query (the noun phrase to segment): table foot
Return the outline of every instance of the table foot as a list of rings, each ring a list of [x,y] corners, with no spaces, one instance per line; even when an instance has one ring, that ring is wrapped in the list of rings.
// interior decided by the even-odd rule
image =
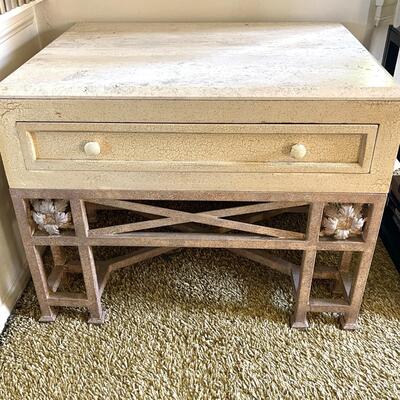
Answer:
[[[353,321],[347,321],[345,316],[341,316],[339,321],[341,329],[351,331],[357,330],[359,327],[357,320]]]
[[[291,315],[289,319],[289,324],[291,328],[302,330],[309,328],[309,324],[307,319],[301,320],[296,320],[294,315]]]
[[[39,322],[48,323],[53,322],[55,321],[57,317],[57,313],[56,312],[52,312],[52,314],[46,315],[42,315],[39,320]]]
[[[97,316],[90,316],[88,319],[88,323],[96,325],[100,325],[104,323],[106,318],[106,312],[104,311],[103,310],[100,316],[100,317],[96,315]]]

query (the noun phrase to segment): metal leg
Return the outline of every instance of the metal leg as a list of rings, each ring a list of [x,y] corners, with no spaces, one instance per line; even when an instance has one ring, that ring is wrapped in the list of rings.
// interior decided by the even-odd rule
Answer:
[[[324,203],[312,203],[310,207],[310,211],[307,230],[307,239],[310,243],[308,249],[303,252],[302,264],[300,266],[298,287],[295,294],[295,309],[290,322],[292,327],[303,329],[308,327],[307,317],[307,313],[309,310],[309,303],[316,256],[316,246],[318,241],[320,230],[324,207]]]
[[[315,262],[316,254],[316,250],[305,250],[303,253],[302,263],[301,263],[298,289],[296,292],[295,305],[294,312],[291,318],[290,323],[291,327],[294,328],[303,329],[308,328],[307,314],[308,310],[310,294],[312,283]]]
[[[25,248],[26,254],[30,261],[29,263],[33,282],[34,284],[41,311],[41,315],[40,322],[51,322],[55,321],[57,313],[53,307],[49,305],[49,291],[47,283],[46,275],[44,269],[41,256],[38,250],[35,246],[26,246]]]
[[[367,249],[362,254],[358,267],[354,276],[350,293],[350,305],[349,310],[345,312],[341,320],[341,325],[343,329],[353,330],[357,328],[357,321],[368,277],[369,271],[373,257],[376,243],[378,237],[380,225],[385,205],[386,196],[379,201],[370,205],[367,228],[365,232],[365,240],[367,244]]]
[[[341,275],[346,274],[349,272],[353,254],[353,252],[349,251],[344,251],[341,258],[340,265],[338,269],[338,275],[337,279],[333,282],[333,287],[332,292],[335,294],[341,294],[345,292],[345,290],[343,286]]]
[[[98,278],[92,250],[91,246],[79,246],[79,252],[84,279],[90,315],[88,322],[98,324],[104,322],[104,313],[101,306]],[[86,215],[84,202],[81,200],[71,200],[70,204],[73,218],[76,235],[83,240],[87,237],[88,227],[87,215]]]
[[[79,251],[84,279],[85,283],[86,291],[89,302],[88,307],[90,314],[89,323],[99,324],[104,322],[105,313],[102,309],[100,297],[98,281],[97,274],[92,251],[92,248],[88,246],[80,246]]]
[[[49,287],[48,289],[46,274],[43,266],[42,259],[37,247],[32,244],[31,241],[32,229],[29,223],[28,216],[28,206],[26,200],[23,199],[17,196],[13,196],[13,201],[20,232],[29,266],[42,315],[39,321],[46,322],[51,322],[56,319],[57,311],[48,303],[49,295]]]

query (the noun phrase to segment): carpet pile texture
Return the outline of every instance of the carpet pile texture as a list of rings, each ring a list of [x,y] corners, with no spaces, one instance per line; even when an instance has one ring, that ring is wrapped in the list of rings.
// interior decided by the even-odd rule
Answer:
[[[222,250],[188,249],[160,257],[114,273],[103,295],[103,304],[108,313],[107,322],[100,327],[87,324],[85,310],[64,310],[53,324],[38,323],[39,310],[32,284],[25,291],[0,338],[0,400],[36,399],[108,399],[400,399],[400,277],[380,242],[376,252],[360,317],[360,331],[346,332],[339,329],[336,316],[328,314],[310,316],[311,328],[307,331],[292,330],[287,326],[293,300],[289,278],[262,266]]]

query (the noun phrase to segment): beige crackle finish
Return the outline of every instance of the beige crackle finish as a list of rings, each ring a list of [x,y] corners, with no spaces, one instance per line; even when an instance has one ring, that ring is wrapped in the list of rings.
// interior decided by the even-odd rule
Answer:
[[[295,289],[295,303],[292,325],[299,328],[307,326],[307,312],[334,311],[343,314],[345,329],[355,327],[399,141],[399,112],[400,90],[391,78],[344,27],[337,24],[78,24],[67,32],[0,84],[1,150],[44,320],[54,320],[56,306],[87,306],[93,323],[103,321],[100,296],[112,270],[183,247],[227,247],[242,255],[292,275]],[[338,241],[318,237],[325,205],[335,202],[368,204],[369,216],[361,238]],[[32,198],[64,199],[70,203],[75,229],[73,234],[54,236],[39,235],[30,224],[28,202]],[[253,202],[258,211],[248,215],[241,204],[234,210],[221,209],[200,213],[177,212],[168,208],[131,202],[153,200]],[[150,210],[156,214],[150,220],[91,230],[87,220],[95,217],[96,208],[105,206],[129,210],[149,217]],[[306,235],[257,224],[283,212],[297,208],[309,210]],[[92,247],[104,245],[143,247],[127,258],[101,264],[94,260]],[[312,278],[332,278],[343,295],[341,300],[309,298]],[[86,294],[57,293],[65,271],[80,271],[84,275]],[[342,251],[345,257],[336,270],[314,271],[316,251]],[[293,265],[264,253],[269,249],[302,250],[304,258],[299,266]],[[38,250],[39,246],[51,246],[55,262],[54,270],[46,277]],[[66,266],[61,246],[79,246],[80,261]],[[353,274],[349,276],[349,261],[354,250],[363,254]],[[179,232],[145,231],[167,226]],[[205,232],[200,225],[212,227]]]
[[[399,124],[397,117],[399,107],[397,102],[345,101],[258,101],[120,100],[20,100],[0,102],[4,110],[1,139],[7,176],[11,187],[71,189],[193,190],[286,191],[289,186],[292,191],[386,193],[390,182],[398,140]],[[171,140],[163,145],[155,139],[154,129],[177,131],[189,141],[192,137],[191,132],[196,129],[208,138],[212,133],[224,131],[223,137],[234,140],[234,148],[222,146],[218,135],[210,150],[191,149],[192,155],[179,151]],[[138,132],[137,123],[143,127],[139,131],[142,137],[148,134],[149,142],[156,142],[160,151],[153,151],[154,161],[139,162],[137,152],[130,145],[138,142],[141,138],[126,136]],[[291,146],[297,144],[296,139],[303,141],[309,150],[304,159],[298,160],[290,158]],[[84,152],[84,144],[96,140],[105,153],[97,157],[89,156]],[[257,133],[257,129],[267,135],[273,133],[278,140],[272,142],[272,147],[257,146],[245,139],[252,133],[261,144],[269,144],[272,140]],[[244,155],[237,150],[242,145],[250,158],[238,159]],[[223,153],[220,163],[210,157]],[[335,135],[343,135],[342,140],[334,141]],[[177,160],[170,160],[173,153],[178,154]],[[243,138],[237,138],[241,128]],[[145,152],[152,154],[150,146]]]

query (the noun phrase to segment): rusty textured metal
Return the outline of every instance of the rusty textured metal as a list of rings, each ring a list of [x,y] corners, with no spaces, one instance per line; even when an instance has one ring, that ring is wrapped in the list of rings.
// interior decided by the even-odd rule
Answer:
[[[368,194],[252,193],[205,193],[104,191],[77,191],[10,189],[23,241],[42,314],[41,321],[54,321],[56,317],[55,307],[86,307],[90,313],[89,323],[104,323],[104,312],[101,305],[101,296],[112,271],[170,252],[182,247],[209,247],[226,248],[237,255],[255,261],[293,277],[294,287],[294,310],[291,319],[291,327],[303,329],[308,327],[307,314],[311,312],[336,312],[342,315],[341,324],[344,329],[355,329],[387,195]],[[369,205],[367,223],[362,237],[341,241],[319,237],[324,208],[328,202],[350,202]],[[35,229],[31,221],[29,199],[45,197],[69,200],[73,217],[74,231],[55,235],[47,235]],[[252,203],[202,212],[184,212],[161,206],[147,205],[144,200],[168,200],[229,201],[233,203],[246,201]],[[90,229],[88,219],[95,219],[97,208],[129,210],[148,217],[148,221],[129,223],[112,227]],[[284,212],[308,212],[308,221],[305,234],[256,224]],[[343,294],[343,299],[317,299],[310,296],[311,285],[314,279],[329,279],[333,281],[334,292]],[[133,248],[133,253],[103,261],[94,261],[93,246],[128,246]],[[84,279],[85,293],[67,293],[57,291],[66,273],[82,273]],[[337,268],[314,267],[317,251],[343,251],[342,258]],[[269,249],[298,250],[303,252],[302,263],[297,265],[267,253]],[[54,265],[48,276],[44,268],[39,246],[50,246]],[[81,262],[67,261],[63,250],[64,246],[77,246]],[[353,252],[361,252],[360,261],[351,276],[350,267]],[[150,232],[142,229],[166,227],[176,231]],[[237,217],[241,221],[225,219],[232,216]],[[205,224],[211,231],[204,228]]]

